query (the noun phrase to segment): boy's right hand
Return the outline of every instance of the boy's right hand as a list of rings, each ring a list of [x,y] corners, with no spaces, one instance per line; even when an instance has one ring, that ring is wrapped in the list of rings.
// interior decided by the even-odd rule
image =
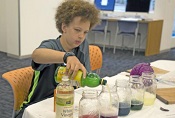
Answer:
[[[71,77],[72,80],[76,75],[79,69],[80,70],[83,72],[83,78],[87,77],[86,76],[86,68],[84,66],[79,60],[76,56],[69,56],[67,59],[67,63],[66,68],[68,76],[72,76]]]

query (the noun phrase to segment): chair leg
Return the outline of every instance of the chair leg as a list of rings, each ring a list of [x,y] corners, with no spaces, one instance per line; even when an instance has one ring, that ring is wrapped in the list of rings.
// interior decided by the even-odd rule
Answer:
[[[122,35],[122,51],[124,48],[124,35]]]
[[[107,38],[107,33],[105,31],[104,34],[105,32],[104,36],[105,34],[104,38],[103,42],[104,40],[103,45],[103,52],[105,52],[105,41]]]
[[[111,44],[111,32],[109,32],[109,47]]]
[[[96,71],[96,75],[97,73],[99,76],[100,72],[100,69],[97,69]]]
[[[12,118],[15,118],[16,114],[15,110],[13,108]]]
[[[105,44],[103,44],[103,52],[105,52]],[[104,40],[105,41],[105,40]],[[105,42],[104,42],[105,43]]]
[[[113,53],[115,54],[116,47],[116,43],[117,37],[118,36],[117,32],[116,32],[114,40],[114,41],[113,45],[114,43]]]
[[[105,45],[103,45],[103,54],[105,51]]]
[[[113,53],[115,54],[116,47],[115,43],[116,45],[116,39],[115,37],[114,42]]]
[[[139,42],[139,52],[140,50],[140,45],[141,39],[141,35],[139,35],[139,40],[138,38]]]
[[[135,35],[135,37],[133,49],[133,56],[135,56],[135,48],[137,39],[137,35]]]

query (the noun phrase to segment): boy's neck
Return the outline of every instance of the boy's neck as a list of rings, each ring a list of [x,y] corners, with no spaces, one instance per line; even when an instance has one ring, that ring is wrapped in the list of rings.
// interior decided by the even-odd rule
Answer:
[[[66,52],[71,52],[73,50],[68,48],[69,46],[66,44],[63,34],[60,38],[60,42],[63,48]]]

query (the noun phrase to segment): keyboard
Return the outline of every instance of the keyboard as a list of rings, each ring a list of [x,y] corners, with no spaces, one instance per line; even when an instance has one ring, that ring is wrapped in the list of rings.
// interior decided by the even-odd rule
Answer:
[[[120,20],[129,21],[138,21],[143,19],[140,18],[120,18]]]

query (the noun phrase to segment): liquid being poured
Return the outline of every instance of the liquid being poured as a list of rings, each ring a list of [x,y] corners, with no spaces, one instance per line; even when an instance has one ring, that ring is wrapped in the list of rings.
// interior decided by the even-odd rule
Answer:
[[[110,109],[112,107],[112,103],[111,94],[110,88],[108,84],[106,84],[107,89],[109,94],[110,102],[109,106],[110,104]]]
[[[112,93],[111,92],[113,91],[111,87],[107,84],[106,83],[106,87],[109,94],[109,105],[107,107],[103,108],[102,109],[101,107],[102,111],[100,111],[100,118],[118,118],[118,109],[114,106],[112,106]]]

